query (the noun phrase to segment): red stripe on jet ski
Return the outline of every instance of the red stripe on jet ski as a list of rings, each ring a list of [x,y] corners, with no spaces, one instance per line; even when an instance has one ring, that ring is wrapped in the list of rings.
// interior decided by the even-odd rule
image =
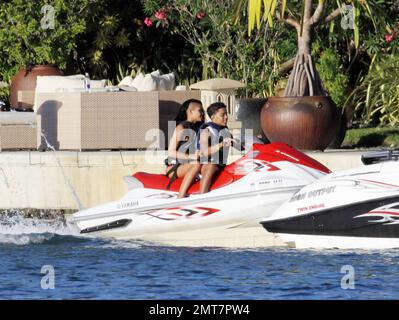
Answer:
[[[390,186],[399,188],[399,186],[398,185],[388,184],[383,182],[370,180],[366,179],[358,179],[361,181],[365,181],[374,183],[379,184]]]
[[[384,214],[395,215],[399,216],[399,213],[398,212],[382,211],[371,211],[366,213],[367,214]]]
[[[153,217],[164,220],[176,220],[182,218],[191,219],[197,217],[204,217],[212,214],[221,210],[213,208],[201,207],[189,208],[189,209],[181,207],[175,207],[177,208],[172,208],[162,209],[157,211],[147,212],[146,214]],[[168,211],[171,210],[181,210],[187,212],[187,214],[182,214],[171,212]],[[202,214],[201,211],[206,211]]]
[[[299,151],[283,143],[279,142],[275,142],[268,144],[264,145],[260,144],[253,144],[253,150],[258,150],[262,153],[256,158],[270,162],[274,162],[284,160],[303,165],[317,170],[326,173],[332,173],[329,169],[314,159]]]
[[[200,216],[207,216],[219,211],[221,210],[213,208],[201,207],[195,207],[198,209],[208,211],[204,213]]]

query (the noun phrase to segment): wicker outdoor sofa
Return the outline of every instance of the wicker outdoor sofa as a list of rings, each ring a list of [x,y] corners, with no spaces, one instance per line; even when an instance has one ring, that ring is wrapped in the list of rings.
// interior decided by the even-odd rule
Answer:
[[[150,148],[164,148],[166,142],[163,137],[167,138],[167,131],[168,121],[173,120],[181,103],[190,98],[199,98],[200,93],[195,91],[155,91],[153,92],[99,92],[87,93],[83,92],[65,93],[39,93],[37,100],[37,142],[38,148],[46,148],[43,133],[51,145],[60,150],[143,149]],[[159,139],[154,142],[154,135],[157,135],[159,129],[165,134],[159,134]]]
[[[35,112],[0,112],[0,149],[34,149],[45,150],[53,147],[57,150],[112,150],[157,148],[164,149],[168,142],[168,121],[173,121],[182,102],[190,98],[201,99],[201,93],[198,89],[191,91],[163,91],[141,92],[74,92],[38,93],[34,95],[30,92],[19,92],[18,96],[24,106],[29,106],[33,98],[35,103]],[[2,122],[2,118],[9,118],[12,113],[14,119]],[[159,139],[153,140],[160,130]]]
[[[0,151],[5,150],[21,150],[25,149],[33,150],[37,148],[36,137],[36,131],[37,126],[36,121],[36,115],[32,112],[0,112]]]

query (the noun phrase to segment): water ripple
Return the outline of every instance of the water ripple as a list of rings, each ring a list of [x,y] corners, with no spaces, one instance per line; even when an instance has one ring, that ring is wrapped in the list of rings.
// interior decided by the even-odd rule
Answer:
[[[286,248],[270,248],[246,250],[215,248],[198,248],[158,246],[142,241],[118,241],[79,236],[60,221],[54,223],[37,221],[20,217],[13,220],[0,220],[0,299],[186,299],[390,299],[397,298],[397,289],[399,282],[396,276],[399,271],[398,261],[399,250],[375,251],[359,250],[355,251],[333,250],[298,250]],[[41,290],[41,281],[44,275],[40,271],[43,265],[52,265],[55,271],[55,290]],[[341,273],[341,268],[346,265],[354,266],[354,289],[343,290],[340,282],[346,273]]]

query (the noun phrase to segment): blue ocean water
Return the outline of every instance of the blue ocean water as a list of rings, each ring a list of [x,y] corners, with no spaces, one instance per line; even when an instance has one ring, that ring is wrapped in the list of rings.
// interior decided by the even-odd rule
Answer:
[[[306,250],[275,248],[237,250],[218,248],[165,247],[138,241],[119,241],[79,237],[60,222],[29,219],[18,217],[0,224],[0,299],[224,299],[252,299],[259,300],[282,299],[399,299],[399,293],[399,250],[378,251]],[[54,269],[53,289],[42,288],[48,273],[42,270],[43,265]],[[345,280],[348,274],[344,266],[352,267],[351,282]],[[342,281],[347,290],[341,286]]]

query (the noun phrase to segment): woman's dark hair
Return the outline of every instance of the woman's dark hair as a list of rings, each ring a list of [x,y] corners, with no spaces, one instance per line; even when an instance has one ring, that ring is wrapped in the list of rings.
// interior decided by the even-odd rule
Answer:
[[[175,120],[177,123],[178,124],[183,121],[186,121],[187,119],[187,109],[188,109],[190,104],[193,103],[199,104],[202,105],[202,103],[200,100],[194,99],[190,99],[183,102],[183,103],[180,108],[176,117]]]
[[[223,108],[227,109],[227,106],[222,102],[214,102],[216,103],[212,103],[207,109],[207,113],[209,117],[212,117],[219,109]]]

